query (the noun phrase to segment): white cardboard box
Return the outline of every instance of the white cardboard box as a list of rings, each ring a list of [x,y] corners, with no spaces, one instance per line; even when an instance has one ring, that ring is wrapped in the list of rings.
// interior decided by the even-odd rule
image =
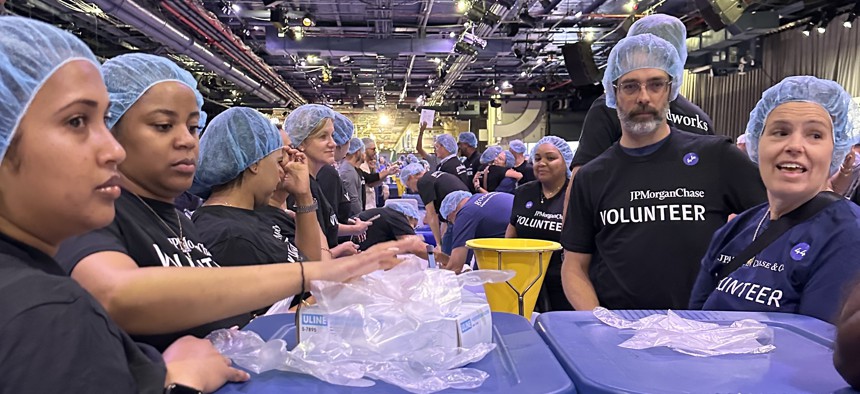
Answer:
[[[363,338],[352,345],[360,346],[364,345],[378,347],[384,346],[393,350],[426,346],[439,346],[447,348],[470,348],[480,343],[492,343],[492,316],[488,304],[464,303],[456,316],[423,322],[417,330],[426,334],[420,337],[428,341],[422,345],[414,342],[418,335],[413,335],[410,339],[410,333],[415,332],[414,327],[405,327],[397,322],[404,323],[400,314],[394,312],[388,313],[377,311],[371,313],[377,322],[366,321],[357,310],[341,311],[329,314],[317,306],[302,307],[300,314],[299,337],[301,342],[313,336],[327,332],[346,338]]]

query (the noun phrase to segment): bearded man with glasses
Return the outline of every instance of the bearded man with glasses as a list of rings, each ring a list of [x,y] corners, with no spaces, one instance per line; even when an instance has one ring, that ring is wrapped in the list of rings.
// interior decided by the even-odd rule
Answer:
[[[617,109],[622,133],[619,142],[580,169],[575,178],[561,237],[565,251],[562,269],[562,279],[565,295],[576,310],[590,310],[599,305],[612,309],[685,309],[704,254],[714,232],[725,223],[729,214],[740,212],[766,201],[765,190],[755,165],[726,137],[697,135],[680,131],[666,122],[670,102],[677,97],[683,69],[677,50],[668,42],[650,33],[625,38],[618,43],[610,54],[603,81],[608,107]]]

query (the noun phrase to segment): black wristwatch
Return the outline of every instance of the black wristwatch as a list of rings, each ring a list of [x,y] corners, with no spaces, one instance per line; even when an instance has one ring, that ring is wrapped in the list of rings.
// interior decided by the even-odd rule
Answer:
[[[164,391],[164,394],[203,394],[203,392],[194,388],[193,388],[179,384],[174,383],[167,386]]]

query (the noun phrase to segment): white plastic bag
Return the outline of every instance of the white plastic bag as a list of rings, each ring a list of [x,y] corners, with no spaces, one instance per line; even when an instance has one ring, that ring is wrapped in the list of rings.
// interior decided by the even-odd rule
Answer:
[[[373,386],[371,379],[381,380],[415,393],[430,393],[450,388],[467,389],[479,387],[488,376],[486,372],[463,366],[481,359],[496,347],[494,343],[480,343],[470,348],[444,347],[446,332],[437,328],[442,320],[457,315],[460,308],[472,303],[487,303],[462,287],[507,281],[515,274],[511,271],[478,271],[457,275],[447,270],[425,269],[426,263],[417,259],[411,259],[388,271],[379,271],[346,283],[314,281],[310,288],[318,304],[313,307],[331,315],[357,317],[361,323],[354,328],[336,333],[324,330],[304,340],[290,351],[282,338],[266,342],[254,332],[218,329],[209,336],[216,348],[240,366],[256,373],[278,370],[309,374],[332,384],[360,387]]]
[[[645,349],[653,347],[665,346],[684,354],[701,357],[731,354],[758,354],[772,352],[775,348],[773,341],[773,330],[765,324],[749,319],[735,321],[729,326],[725,326],[682,318],[669,309],[667,315],[657,314],[634,321],[628,321],[607,309],[600,307],[593,309],[594,316],[602,322],[615,328],[636,330],[636,334],[618,346],[633,349]]]

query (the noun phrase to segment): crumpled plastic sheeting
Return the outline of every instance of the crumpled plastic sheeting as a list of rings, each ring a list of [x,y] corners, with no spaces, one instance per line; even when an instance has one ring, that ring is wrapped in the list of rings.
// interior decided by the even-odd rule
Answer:
[[[664,346],[684,354],[700,357],[734,354],[759,354],[771,352],[775,349],[773,342],[773,330],[765,324],[749,319],[735,321],[730,326],[726,326],[682,318],[669,309],[667,315],[657,314],[634,321],[629,321],[602,307],[593,309],[594,316],[603,323],[616,328],[636,330],[636,334],[618,346],[631,349],[643,349]]]
[[[308,374],[332,384],[357,387],[374,386],[372,379],[380,380],[415,393],[431,393],[449,388],[468,389],[479,387],[489,376],[486,372],[462,366],[478,361],[495,348],[494,343],[483,343],[470,348],[446,348],[437,344],[443,334],[438,328],[442,318],[456,314],[463,303],[487,303],[464,289],[464,285],[504,282],[514,276],[514,271],[480,270],[458,275],[446,270],[426,269],[420,259],[411,259],[388,271],[379,271],[346,283],[316,281],[310,286],[318,304],[326,313],[342,316],[358,315],[364,326],[340,335],[324,331],[306,339],[290,351],[284,339],[275,338],[267,342],[254,332],[233,330],[218,330],[208,336],[218,350],[239,366],[256,373],[277,370]]]

